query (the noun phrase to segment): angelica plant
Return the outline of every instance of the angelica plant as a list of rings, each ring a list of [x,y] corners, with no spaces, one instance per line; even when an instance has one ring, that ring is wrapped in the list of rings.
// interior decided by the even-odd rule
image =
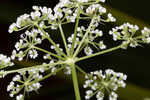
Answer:
[[[116,20],[111,13],[107,12],[106,8],[102,6],[105,0],[61,0],[53,9],[45,7],[33,6],[33,11],[29,14],[25,14],[18,17],[16,22],[10,25],[8,32],[11,33],[21,31],[21,30],[25,32],[20,35],[20,40],[16,43],[15,48],[12,52],[12,56],[8,57],[2,54],[0,56],[0,77],[3,78],[9,74],[16,73],[16,74],[6,89],[9,93],[10,97],[14,97],[18,100],[24,100],[26,96],[26,93],[33,91],[37,92],[42,86],[40,82],[54,75],[57,75],[58,72],[63,70],[65,75],[71,75],[73,82],[75,96],[76,100],[81,100],[79,88],[78,84],[77,71],[78,71],[85,75],[85,82],[82,86],[88,90],[85,93],[85,99],[89,99],[95,96],[96,100],[103,100],[105,95],[109,95],[109,100],[117,100],[118,95],[115,91],[119,88],[125,88],[126,85],[125,80],[127,79],[127,75],[119,72],[115,72],[110,69],[104,71],[100,70],[88,73],[81,69],[77,62],[113,51],[119,49],[127,49],[129,46],[134,48],[144,43],[149,45],[150,41],[150,29],[146,27],[140,32],[138,25],[133,25],[129,23],[126,23],[120,26],[114,27],[108,34],[112,35],[113,40],[121,44],[117,46],[112,48],[106,46],[104,40],[103,35],[106,35],[101,28],[100,24],[103,23],[115,22]],[[44,62],[40,65],[30,66],[23,68],[14,70],[8,69],[15,65],[12,60],[15,60],[21,61],[26,58],[31,59],[37,59],[41,53],[42,51],[43,60]],[[61,45],[57,42],[51,37],[54,34],[49,33],[48,29],[53,31],[58,30],[61,32],[57,33],[62,37],[63,45]],[[62,26],[71,23],[74,25],[74,30],[68,38],[63,29]],[[40,47],[43,41],[48,41],[51,46],[49,48],[50,50],[45,49]],[[79,24],[85,20],[86,24]],[[83,51],[85,54],[81,56],[80,53]],[[4,68],[8,67],[7,70]]]

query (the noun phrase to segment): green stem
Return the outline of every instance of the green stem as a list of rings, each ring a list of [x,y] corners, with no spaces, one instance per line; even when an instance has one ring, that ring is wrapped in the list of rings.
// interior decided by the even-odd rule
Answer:
[[[74,64],[75,63],[71,64],[72,74],[72,76],[74,88],[76,100],[81,100],[80,93],[79,89],[77,76],[76,69]]]
[[[59,49],[61,48],[58,48],[58,47],[52,39],[46,35],[46,33],[42,28],[37,25],[36,25],[41,31],[42,32],[43,32],[46,37],[53,46],[54,44],[54,46],[58,52],[64,56],[64,57],[68,57]]]
[[[135,39],[140,39],[144,37],[142,36],[139,36],[135,37]]]
[[[62,60],[66,60],[64,58],[53,53],[41,48],[34,46],[33,48],[37,49],[38,50],[46,53],[53,56],[58,58]]]
[[[76,62],[80,62],[79,61],[87,59],[93,57],[107,53],[121,48],[121,45],[119,46],[105,50],[99,52],[94,54],[92,54],[88,56],[82,57],[77,59]]]
[[[80,16],[80,5],[78,5],[78,10],[76,22],[74,32],[74,36],[72,42],[71,51],[71,55],[73,55],[75,43],[76,43],[77,30],[79,24]]]
[[[0,74],[10,74],[19,72],[26,71],[36,68],[40,68],[50,66],[54,66],[62,64],[66,63],[65,62],[59,61],[58,62],[49,64],[46,64],[42,65],[44,64],[40,65],[36,65],[31,67],[23,68],[15,70],[8,71],[0,72]]]
[[[87,73],[82,69],[78,66],[76,64],[76,67],[82,74],[87,75]]]
[[[103,87],[100,88],[94,92],[91,96],[92,97],[97,94],[97,93],[103,89]]]
[[[24,30],[25,29],[32,25],[33,24],[30,24],[17,30],[18,31]]]
[[[68,56],[69,54],[69,53],[66,40],[62,27],[61,23],[60,22],[59,27],[60,31],[63,41],[67,54]]]
[[[97,2],[93,2],[85,3],[81,3],[81,5],[87,5],[96,4],[100,2],[101,1],[95,1]]]
[[[76,64],[76,67],[78,70],[79,71],[83,74],[88,76],[88,77],[92,78],[92,76],[91,75],[87,73],[82,69],[78,66]]]
[[[86,32],[81,41],[74,54],[73,57],[76,57],[78,54],[80,50],[80,48],[84,42],[84,40],[85,40],[87,36],[90,31],[95,19],[95,17],[93,17],[89,26]]]

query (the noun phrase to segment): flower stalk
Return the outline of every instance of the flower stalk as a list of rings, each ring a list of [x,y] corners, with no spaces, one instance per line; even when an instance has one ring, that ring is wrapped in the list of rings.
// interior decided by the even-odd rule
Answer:
[[[76,100],[81,100],[80,94],[78,81],[77,76],[76,67],[75,69],[75,64],[73,63],[69,66],[71,66],[72,74],[73,83],[75,94]]]

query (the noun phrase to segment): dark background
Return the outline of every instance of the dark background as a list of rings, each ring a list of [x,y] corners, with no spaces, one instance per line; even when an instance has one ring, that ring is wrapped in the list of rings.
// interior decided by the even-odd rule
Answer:
[[[150,46],[146,45],[142,46],[144,47],[137,47],[136,49],[130,48],[126,50],[119,50],[97,57],[94,60],[93,58],[88,60],[88,65],[86,62],[87,60],[82,62],[81,67],[87,71],[91,70],[112,68],[118,71],[126,73],[128,76],[128,82],[145,88],[150,89]],[[25,13],[30,13],[31,10],[32,12],[32,6],[35,5],[51,7],[54,7],[58,0],[0,0],[0,35],[1,33],[0,40],[0,53],[2,53],[10,55],[12,50],[13,50],[15,42],[17,41],[18,37],[16,34],[8,34],[8,28],[11,23],[16,21],[16,18],[20,15],[24,14]],[[150,1],[148,0],[106,0],[106,5],[111,7],[108,9],[114,8],[120,11],[125,13],[129,16],[142,20],[148,24],[150,25],[150,15],[149,11],[150,9],[150,5],[149,7]],[[59,80],[54,78],[54,82],[51,82],[51,84],[46,86],[44,88],[49,88],[48,90],[50,95],[51,96],[48,96],[44,95],[44,98],[49,97],[51,97],[51,99],[44,99],[47,100],[68,100],[66,99],[62,99],[61,97],[70,96],[71,98],[73,90],[71,85],[60,79]],[[1,88],[3,92],[1,93],[3,98],[4,99],[0,99],[1,100],[6,100],[9,98],[5,91],[7,90],[2,88]],[[53,87],[52,84],[55,88],[56,86],[58,90],[55,95],[55,93],[50,92],[50,88]],[[62,86],[65,84],[67,88],[67,89],[60,91],[58,88],[65,88]],[[8,85],[1,83],[0,82],[1,87],[5,87]],[[9,80],[9,76],[8,75],[8,80],[3,80],[5,84]],[[49,84],[49,81],[45,81],[44,85],[45,84]],[[65,83],[61,86],[60,83]],[[120,16],[119,13],[117,17]],[[57,99],[54,98],[57,96]],[[43,99],[39,99],[37,100],[41,100]],[[112,27],[114,26],[113,24]]]

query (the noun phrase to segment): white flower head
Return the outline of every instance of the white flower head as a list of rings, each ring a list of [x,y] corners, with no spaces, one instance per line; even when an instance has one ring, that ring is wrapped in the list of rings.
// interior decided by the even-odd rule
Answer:
[[[90,75],[89,73],[87,77],[86,75],[86,80],[84,86],[83,84],[84,88],[87,88],[91,90],[88,90],[88,94],[86,91],[86,99],[90,99],[91,98],[91,94],[94,93],[96,93],[96,96],[97,100],[103,100],[105,92],[103,91],[107,90],[105,91],[110,91],[111,93],[109,95],[109,100],[117,100],[118,95],[114,92],[120,87],[124,88],[126,85],[124,81],[126,80],[127,76],[125,74],[121,73],[114,72],[113,70],[109,69],[107,69],[103,74],[102,71],[103,70],[91,72]]]
[[[90,47],[86,47],[85,46],[84,51],[86,55],[90,55],[94,52],[93,51]]]

